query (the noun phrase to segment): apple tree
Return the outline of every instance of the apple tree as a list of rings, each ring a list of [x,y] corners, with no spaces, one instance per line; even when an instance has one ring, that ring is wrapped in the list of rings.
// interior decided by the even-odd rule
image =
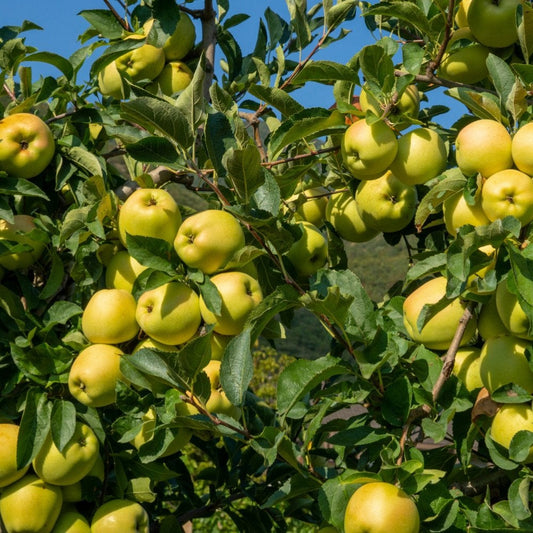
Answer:
[[[533,476],[533,255],[530,238],[533,215],[533,129],[531,122],[533,7],[523,0],[287,1],[287,14],[266,7],[251,41],[239,43],[235,35],[248,16],[230,1],[104,0],[102,8],[80,11],[87,24],[79,49],[69,58],[31,47],[31,32],[40,28],[30,21],[0,28],[0,266],[0,369],[0,513],[3,531],[40,531],[93,531],[107,531],[111,522],[128,531],[336,531],[342,532],[533,531],[530,486]],[[348,254],[379,238],[406,251],[406,275],[375,302],[348,263]],[[305,317],[328,335],[328,349],[310,356],[280,357],[275,348]],[[366,29],[369,41],[346,64],[327,59],[329,45],[339,47],[353,28]],[[331,97],[308,108],[299,102],[300,89],[323,84]],[[267,369],[272,392],[263,398],[256,386],[258,368]],[[35,77],[35,62],[51,65],[58,74]]]

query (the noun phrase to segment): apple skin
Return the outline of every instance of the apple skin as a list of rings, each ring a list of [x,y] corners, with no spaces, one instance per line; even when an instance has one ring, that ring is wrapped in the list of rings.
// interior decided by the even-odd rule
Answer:
[[[528,334],[530,324],[527,316],[520,304],[516,295],[510,292],[507,286],[507,281],[503,280],[498,284],[495,295],[497,312],[506,329],[513,335],[528,340],[533,340],[533,336]]]
[[[115,60],[104,67],[98,74],[98,83],[100,92],[105,96],[110,96],[118,100],[119,100],[129,97],[129,88],[125,83],[118,69]]]
[[[223,335],[213,332],[210,339],[211,356],[211,360],[221,361],[226,348],[229,342],[232,340],[233,336]]]
[[[405,228],[414,217],[417,204],[417,192],[414,186],[407,185],[396,177],[391,171],[387,171],[384,175],[375,180],[361,181],[357,189],[355,199],[359,213],[364,223],[369,227],[381,232],[395,232]]]
[[[148,44],[144,44],[138,48],[132,50],[119,57],[115,60],[116,67],[120,74],[135,83],[145,79],[153,80],[160,74],[164,67],[165,63],[165,56],[163,50]]]
[[[451,235],[455,237],[459,228],[465,225],[479,226],[488,225],[490,221],[484,212],[481,206],[481,195],[476,193],[474,205],[469,205],[466,200],[462,191],[458,191],[457,193],[452,195],[445,199],[442,205],[444,221],[447,232]]]
[[[378,235],[379,231],[369,227],[364,223],[359,212],[355,198],[350,192],[338,192],[333,194],[328,201],[325,216],[326,220],[330,223],[341,238],[350,242],[365,242],[369,241]]]
[[[125,290],[131,293],[136,279],[147,267],[141,264],[125,250],[121,250],[112,256],[106,267],[105,280],[107,289],[118,289]]]
[[[496,299],[495,293],[493,294],[487,303],[483,304],[479,313],[478,322],[478,332],[482,339],[485,340],[502,335],[509,335],[510,333],[505,326],[500,317],[497,310]]]
[[[140,330],[136,320],[136,312],[137,304],[132,294],[124,289],[102,289],[94,293],[86,305],[83,312],[81,322],[84,335],[91,343],[100,344],[118,344],[133,339]]]
[[[480,356],[481,352],[480,348],[474,347],[462,347],[457,350],[454,363],[453,373],[457,378],[463,382],[468,391],[473,391],[483,387],[483,383],[481,379],[480,370],[480,366],[481,360]]]
[[[467,16],[470,4],[471,4],[472,0],[461,0],[457,9],[454,20],[457,27],[459,28],[468,27],[468,23]]]
[[[95,463],[89,472],[79,481],[75,483],[62,486],[63,503],[79,502],[83,501],[83,495],[82,484],[84,479],[91,477],[98,479],[103,483],[105,476],[105,465],[102,456],[98,453]]]
[[[0,455],[0,489],[13,483],[23,477],[26,473],[29,467],[29,465],[17,471],[17,446],[19,431],[19,425],[8,423],[0,423],[0,449],[2,452]]]
[[[327,240],[316,226],[307,221],[298,223],[302,231],[302,236],[292,244],[286,255],[299,277],[308,277],[317,272],[319,268],[323,267],[327,260],[328,248]]]
[[[91,533],[91,531],[89,523],[83,515],[76,511],[68,510],[70,511],[62,511],[55,524],[54,528],[51,533]]]
[[[348,502],[345,512],[344,523],[344,533],[350,533],[401,533],[418,533],[420,525],[419,513],[415,503],[403,490],[389,483],[376,481],[367,483],[363,485],[355,491]]]
[[[489,119],[480,119],[472,122],[461,129],[458,134],[455,142],[456,160],[458,167],[467,177],[479,173],[484,177],[488,177],[499,171],[512,168],[513,164],[512,155],[512,139],[506,128],[499,122]]]
[[[216,360],[211,360],[203,370],[208,376],[211,386],[211,393],[206,405],[206,409],[213,414],[223,414],[231,417],[235,419],[239,419],[241,415],[241,409],[231,403],[222,389],[220,385],[220,372],[221,362]]]
[[[45,170],[52,160],[55,152],[55,142],[51,130],[43,120],[31,113],[17,113],[7,116],[0,120],[0,169],[6,172],[13,177],[29,179],[37,176]]]
[[[529,368],[529,364],[524,352],[530,344],[528,341],[509,335],[504,335],[497,337],[493,337],[486,340],[482,347],[481,352],[480,374],[484,386],[491,394],[500,387],[511,383],[515,383],[531,394],[533,391],[533,371]]]
[[[370,125],[366,120],[359,120],[348,127],[343,136],[341,144],[341,153],[345,166],[354,177],[360,179],[370,179],[379,177],[393,161],[398,149],[398,142],[393,131],[384,121],[379,120]]]
[[[429,280],[409,294],[403,303],[404,324],[408,334],[412,340],[423,345],[432,350],[448,350],[465,309],[467,305],[458,298],[451,300],[449,304],[433,316],[419,332],[417,326],[417,320],[425,304],[435,304],[445,295],[447,282],[443,275]],[[475,334],[477,324],[473,316],[469,321],[461,341],[461,345],[467,344]]]
[[[515,20],[516,9],[522,0],[500,0],[496,2],[493,0],[472,0],[467,15],[467,19],[468,25],[474,35],[479,42],[492,48],[504,48],[512,45],[516,42],[518,38]]]
[[[174,61],[184,58],[194,46],[196,35],[195,27],[189,15],[181,11],[179,20],[173,33],[166,41],[163,46],[163,50],[166,62]],[[147,36],[153,24],[153,19],[148,19],[143,26],[144,32]]]
[[[491,436],[494,441],[504,447],[509,449],[513,437],[517,432],[522,430],[533,431],[533,410],[530,404],[502,404],[493,418],[491,424]],[[528,455],[523,463],[533,463],[533,447],[531,447]]]
[[[178,230],[174,242],[174,247],[179,257],[188,267],[200,269],[207,274],[211,274],[224,267],[236,252],[244,246],[245,242],[244,232],[238,220],[228,212],[220,210],[210,209],[197,213],[185,219]]]
[[[116,533],[119,531],[122,533],[149,533],[149,516],[145,509],[138,503],[133,501],[122,499],[114,499],[108,501],[100,506],[96,511],[91,522],[91,533]]]
[[[0,514],[7,533],[29,532],[36,533],[50,533],[54,526],[60,513],[62,504],[62,492],[59,486],[49,484],[32,474],[28,474],[19,480],[3,489],[0,495]]]
[[[163,95],[170,96],[181,92],[191,83],[193,76],[192,70],[184,63],[180,61],[173,61],[166,64],[160,74],[145,88],[156,95],[160,90]]]
[[[162,239],[172,244],[182,221],[181,213],[176,202],[170,193],[164,189],[150,188],[141,188],[134,191],[121,206],[118,217],[119,237],[123,245],[126,246],[126,234],[145,236]]]
[[[211,278],[211,282],[216,286],[220,294],[222,301],[221,311],[219,315],[215,315],[212,311],[208,309],[201,295],[200,298],[200,310],[203,320],[208,324],[213,324],[215,332],[224,335],[236,335],[241,332],[250,313],[263,299],[262,291],[258,281],[254,278],[246,273],[234,271],[217,274]]]
[[[483,184],[481,192],[481,207],[491,222],[509,216],[515,216],[521,223],[523,227],[533,220],[533,181],[531,177],[520,171],[513,169],[506,169],[491,175]]]
[[[19,214],[14,216],[14,220],[13,224],[0,218],[0,242],[4,240],[31,246],[32,250],[10,253],[8,252],[4,255],[0,255],[0,265],[7,270],[14,271],[27,268],[34,264],[42,255],[45,249],[45,242],[32,238],[31,233],[36,227],[32,216]]]
[[[446,168],[447,156],[446,146],[441,136],[436,132],[428,128],[417,128],[400,137],[398,141],[398,150],[395,158],[390,165],[390,169],[398,179],[409,185],[413,185],[422,184],[437,176]]]
[[[519,128],[512,138],[512,157],[517,169],[529,175],[533,175],[533,156],[531,150],[531,146],[533,142],[533,123],[531,122]]]
[[[151,338],[161,343],[169,345],[178,345],[184,343],[193,338],[201,323],[200,307],[198,295],[185,283],[173,281],[144,292],[138,299],[136,314],[137,321],[143,331]]]
[[[294,219],[298,221],[306,221],[319,228],[323,223],[325,218],[325,213],[328,201],[328,190],[324,187],[312,187],[295,194],[286,200],[288,204],[298,201],[299,205],[296,209]],[[302,194],[305,199],[301,204]]]
[[[124,354],[122,350],[115,346],[104,344],[93,344],[82,350],[75,359],[69,372],[68,385],[70,392],[79,402],[90,407],[101,407],[109,405],[115,402],[116,398],[115,390],[117,381],[123,379],[120,369],[120,358]]]

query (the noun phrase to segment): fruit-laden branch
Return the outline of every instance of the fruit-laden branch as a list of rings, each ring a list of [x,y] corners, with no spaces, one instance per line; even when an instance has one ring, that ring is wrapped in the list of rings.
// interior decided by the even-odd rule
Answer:
[[[496,91],[469,84],[442,79],[431,73],[430,75],[426,74],[414,75],[414,81],[441,87],[454,88],[453,87],[470,89],[477,92],[484,92],[494,94],[496,94]],[[405,71],[401,70],[395,70],[393,74],[397,77],[402,77],[410,74]]]
[[[114,7],[112,5],[109,0],[103,0],[106,5],[112,13],[113,15],[116,19],[127,32],[131,31],[131,28],[128,22],[128,21],[121,17]]]
[[[437,54],[434,60],[431,60],[428,64],[426,70],[426,75],[430,76],[434,76],[434,72],[437,70],[440,65],[446,51],[451,36],[453,25],[454,16],[455,0],[449,0],[449,4],[445,29],[444,36],[443,40],[440,46]]]

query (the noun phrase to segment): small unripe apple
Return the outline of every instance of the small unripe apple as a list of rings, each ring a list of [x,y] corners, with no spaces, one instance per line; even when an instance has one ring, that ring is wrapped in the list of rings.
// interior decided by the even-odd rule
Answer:
[[[317,272],[319,268],[323,267],[327,260],[328,246],[326,239],[317,227],[310,223],[305,221],[297,224],[303,233],[291,246],[286,255],[298,275],[304,277],[308,277]]]

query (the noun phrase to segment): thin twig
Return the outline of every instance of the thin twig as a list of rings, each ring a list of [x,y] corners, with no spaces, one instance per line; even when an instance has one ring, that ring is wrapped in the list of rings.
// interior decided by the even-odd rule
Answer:
[[[3,88],[5,92],[6,92],[10,99],[14,102],[16,101],[16,97],[14,93],[14,91],[13,93],[5,82],[3,85]]]
[[[116,19],[127,32],[131,31],[131,28],[128,22],[120,16],[120,15],[108,0],[103,0],[106,5],[112,13]]]
[[[426,68],[426,75],[433,76],[435,71],[437,70],[441,63],[447,48],[451,35],[453,26],[454,10],[455,4],[455,0],[449,0],[449,4],[445,29],[444,37],[439,49],[437,55],[434,60],[429,62]]]

